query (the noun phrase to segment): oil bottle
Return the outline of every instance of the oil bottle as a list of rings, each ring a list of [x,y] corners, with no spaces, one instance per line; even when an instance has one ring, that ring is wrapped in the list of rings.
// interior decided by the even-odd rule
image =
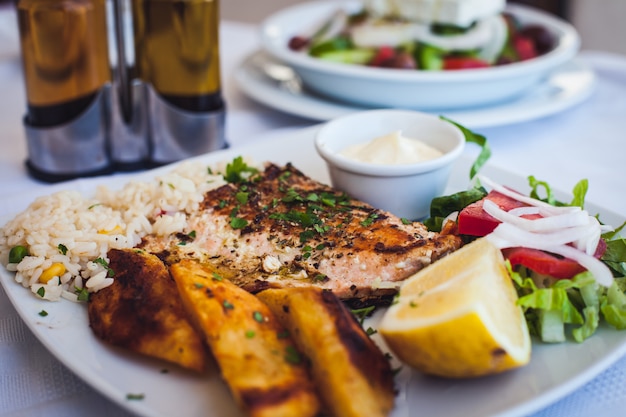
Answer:
[[[224,130],[225,106],[221,91],[219,40],[219,0],[132,0],[135,60],[133,74],[147,86],[148,94],[153,162],[157,164],[166,163],[225,147]]]
[[[27,111],[24,120],[27,138],[29,159],[27,164],[33,176],[48,181],[53,181],[108,172],[110,165],[107,148],[105,87],[112,79],[109,65],[105,0],[17,0],[17,7],[24,80],[26,89]]]

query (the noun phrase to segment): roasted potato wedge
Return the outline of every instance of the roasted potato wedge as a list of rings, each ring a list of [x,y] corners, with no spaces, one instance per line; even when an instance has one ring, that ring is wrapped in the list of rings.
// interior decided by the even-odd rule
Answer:
[[[209,267],[193,261],[185,260],[171,266],[171,272],[194,325],[204,334],[207,343],[235,400],[248,415],[255,417],[270,417],[291,416],[298,417],[315,416],[319,411],[320,403],[309,375],[307,366],[288,334],[269,309],[253,295],[218,275]]]
[[[115,273],[115,279],[113,284],[91,295],[88,303],[88,316],[91,329],[97,337],[113,345],[171,362],[195,371],[204,371],[208,355],[202,337],[191,325],[176,286],[166,267],[159,258],[146,252],[133,249],[123,250],[111,249],[108,254],[110,267]]]
[[[393,374],[388,360],[363,329],[352,313],[332,292],[312,287],[287,289],[268,289],[256,295],[272,310],[279,320],[290,332],[298,347],[311,361],[312,374],[326,409],[333,417],[387,416],[394,406]]]

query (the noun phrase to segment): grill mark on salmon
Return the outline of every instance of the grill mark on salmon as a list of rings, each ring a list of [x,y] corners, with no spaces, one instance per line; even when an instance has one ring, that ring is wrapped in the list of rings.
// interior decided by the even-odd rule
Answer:
[[[210,263],[221,274],[252,293],[268,288],[315,286],[331,291],[343,300],[367,304],[388,299],[396,293],[400,282],[434,261],[459,248],[462,244],[458,236],[429,232],[423,224],[416,222],[407,222],[389,213],[376,209],[365,203],[350,198],[343,193],[308,177],[291,165],[282,166],[267,164],[264,171],[242,183],[225,185],[207,192],[199,210],[189,216],[187,233],[195,231],[193,241],[183,235],[168,237],[146,236],[140,246],[170,263],[182,259],[191,258]]]

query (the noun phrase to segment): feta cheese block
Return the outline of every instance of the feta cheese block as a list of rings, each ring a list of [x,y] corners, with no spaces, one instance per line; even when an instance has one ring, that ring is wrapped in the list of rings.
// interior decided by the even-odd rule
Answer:
[[[399,16],[407,19],[429,24],[433,23],[446,24],[462,27],[468,27],[475,21],[498,14],[504,10],[506,4],[506,0],[365,0],[364,4],[366,9],[374,16]]]

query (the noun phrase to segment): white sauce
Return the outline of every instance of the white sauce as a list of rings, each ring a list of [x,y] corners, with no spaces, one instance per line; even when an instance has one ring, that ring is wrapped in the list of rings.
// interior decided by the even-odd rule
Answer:
[[[387,135],[376,138],[368,142],[350,146],[341,151],[342,155],[351,159],[369,163],[391,165],[411,164],[430,160],[442,156],[442,152],[435,148],[419,140],[403,136],[401,131],[396,131]]]

